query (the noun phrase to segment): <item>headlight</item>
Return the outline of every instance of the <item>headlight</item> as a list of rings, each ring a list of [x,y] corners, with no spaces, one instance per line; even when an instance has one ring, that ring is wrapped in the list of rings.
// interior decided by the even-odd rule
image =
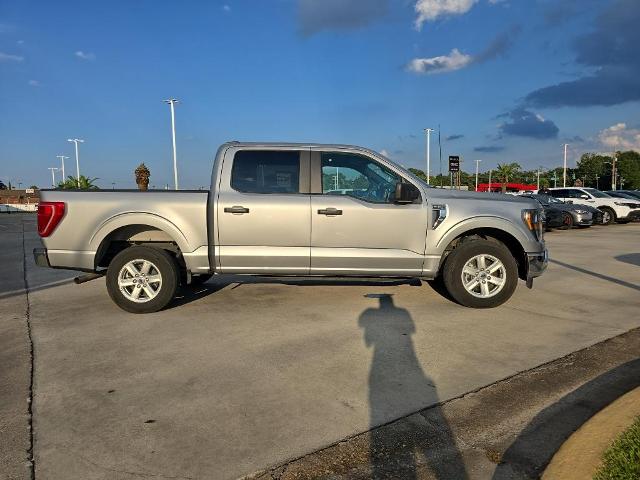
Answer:
[[[577,209],[573,211],[576,213],[579,214],[585,214],[590,213],[586,210]]]
[[[523,221],[529,230],[540,240],[542,240],[544,231],[543,224],[544,213],[540,210],[534,209],[526,209],[522,211],[522,217]]]

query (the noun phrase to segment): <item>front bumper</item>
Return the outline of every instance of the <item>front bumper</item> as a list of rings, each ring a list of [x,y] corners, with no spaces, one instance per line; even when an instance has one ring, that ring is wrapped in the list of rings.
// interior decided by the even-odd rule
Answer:
[[[581,225],[585,226],[587,225],[591,225],[594,223],[593,214],[589,212],[585,214],[579,214],[575,213],[574,216],[576,226],[577,225]]]
[[[33,251],[34,258],[36,265],[40,266],[41,267],[49,267],[51,266],[47,255],[47,250],[44,248],[35,248]]]
[[[632,210],[627,217],[618,217],[618,220],[627,221],[632,221],[640,219],[640,209],[636,210]]]
[[[542,275],[546,269],[548,264],[548,252],[546,248],[543,252],[527,253],[527,286],[531,289],[533,282],[533,278],[538,277]]]

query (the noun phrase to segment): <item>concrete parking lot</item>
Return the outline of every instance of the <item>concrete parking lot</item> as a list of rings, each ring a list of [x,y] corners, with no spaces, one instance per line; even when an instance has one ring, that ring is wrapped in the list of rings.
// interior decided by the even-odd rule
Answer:
[[[0,419],[5,450],[0,459],[7,478],[29,478],[25,451],[30,447],[28,398],[32,397],[35,476],[42,479],[236,478],[308,453],[439,402],[450,399],[640,326],[640,223],[547,233],[552,264],[530,291],[521,282],[512,300],[495,310],[470,310],[452,303],[423,281],[369,281],[215,278],[198,291],[190,291],[165,311],[140,317],[120,311],[109,299],[102,279],[77,286],[68,282],[74,273],[36,268],[29,253],[38,243],[33,215],[0,216],[0,312],[2,385]],[[34,369],[32,393],[30,377],[31,338],[33,342]]]

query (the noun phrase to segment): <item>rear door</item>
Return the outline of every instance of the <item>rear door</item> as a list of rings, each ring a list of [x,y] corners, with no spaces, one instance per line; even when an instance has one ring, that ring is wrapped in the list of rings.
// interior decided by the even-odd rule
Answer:
[[[403,180],[401,176],[373,158],[358,153],[325,150],[311,152],[312,185],[311,210],[311,273],[329,275],[420,275],[423,267],[427,227],[427,204],[421,200],[411,204],[395,204],[394,199],[396,183]]]
[[[217,224],[220,268],[223,273],[309,274],[310,261],[310,234],[311,230],[309,180],[309,149],[291,148],[274,150],[254,148],[244,149],[231,149],[225,156],[220,183],[217,211]]]

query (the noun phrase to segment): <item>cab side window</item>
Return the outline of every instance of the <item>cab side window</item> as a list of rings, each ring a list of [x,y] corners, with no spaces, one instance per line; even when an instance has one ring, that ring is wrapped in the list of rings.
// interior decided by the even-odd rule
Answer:
[[[385,167],[372,160],[357,154],[332,152],[321,152],[322,178],[322,192],[326,195],[344,195],[354,197],[372,203],[393,203],[395,199],[396,184],[402,180],[399,176]]]
[[[300,151],[270,151],[244,150],[236,153],[234,157],[231,175],[231,187],[240,192],[249,193],[272,194],[294,194],[299,193],[300,177]]]

